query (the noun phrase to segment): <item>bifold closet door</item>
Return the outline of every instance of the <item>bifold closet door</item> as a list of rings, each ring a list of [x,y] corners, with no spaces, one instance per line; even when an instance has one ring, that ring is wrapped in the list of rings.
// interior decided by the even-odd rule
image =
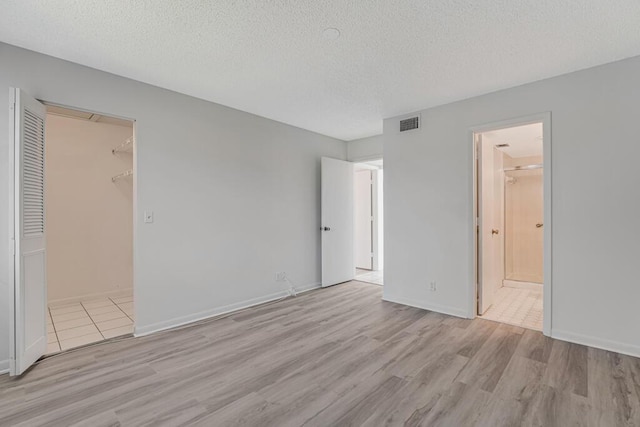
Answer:
[[[12,88],[10,106],[13,116],[11,131],[13,139],[13,175],[14,187],[13,208],[14,268],[14,300],[12,316],[10,375],[20,375],[45,353],[47,344],[46,321],[46,309],[47,299],[46,286],[45,209],[44,184],[45,158],[45,125],[46,111],[43,105],[20,89]]]

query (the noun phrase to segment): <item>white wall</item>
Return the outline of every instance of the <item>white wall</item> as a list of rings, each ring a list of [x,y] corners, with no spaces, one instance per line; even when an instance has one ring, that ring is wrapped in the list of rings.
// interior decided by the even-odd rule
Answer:
[[[372,169],[357,170],[357,165],[354,174],[354,258],[356,268],[365,269],[373,269],[373,263],[372,254],[373,250],[373,240],[372,219],[373,215],[372,196]]]
[[[383,190],[384,184],[384,178],[383,169],[378,169],[373,171],[373,201],[374,211],[373,244],[374,259],[373,257],[373,270],[384,270],[384,194]]]
[[[8,98],[10,85],[20,87],[36,98],[86,110],[136,119],[137,153],[137,215],[133,224],[137,245],[134,253],[136,332],[142,333],[284,294],[286,284],[274,282],[274,272],[285,271],[294,284],[300,287],[315,286],[320,280],[320,156],[346,159],[346,143],[341,141],[197,99],[4,44],[0,44],[0,105],[6,106],[4,120],[0,120],[0,200],[8,200]],[[0,214],[0,366],[8,359],[9,274],[8,211],[2,207]],[[142,224],[143,210],[154,210],[154,224]]]
[[[634,325],[640,324],[640,282],[637,266],[640,254],[640,197],[638,193],[640,145],[637,123],[640,115],[640,57],[610,64],[422,111],[422,130],[401,134],[397,132],[398,118],[387,119],[384,124],[385,210],[385,298],[462,316],[469,315],[473,279],[472,155],[470,127],[543,112],[550,111],[552,124],[552,258],[552,336],[640,356],[640,334]],[[429,292],[429,282],[434,280],[438,282],[437,292]]]
[[[347,159],[350,161],[362,161],[382,158],[383,154],[383,146],[384,134],[350,141],[347,144]]]
[[[47,273],[47,295],[50,302],[109,294],[133,288],[133,193],[132,176],[113,182],[110,178],[133,167],[133,152],[119,152],[114,155],[111,150],[133,135],[133,127],[87,121],[48,114],[46,122],[46,175]]]

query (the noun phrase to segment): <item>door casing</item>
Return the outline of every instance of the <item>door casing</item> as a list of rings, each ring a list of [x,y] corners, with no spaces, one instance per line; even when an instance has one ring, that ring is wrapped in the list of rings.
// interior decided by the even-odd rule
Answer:
[[[543,334],[550,337],[552,333],[552,152],[551,111],[536,114],[473,126],[469,129],[468,138],[470,142],[472,165],[472,193],[470,227],[470,238],[473,243],[471,248],[472,254],[470,258],[472,265],[468,288],[468,299],[467,308],[468,318],[475,318],[478,314],[478,275],[479,271],[478,260],[479,255],[477,227],[478,217],[478,196],[477,192],[478,178],[477,162],[476,161],[477,151],[475,135],[480,133],[536,123],[543,123],[543,166],[544,174],[543,178],[544,206],[544,252],[543,256],[544,272],[543,295]]]

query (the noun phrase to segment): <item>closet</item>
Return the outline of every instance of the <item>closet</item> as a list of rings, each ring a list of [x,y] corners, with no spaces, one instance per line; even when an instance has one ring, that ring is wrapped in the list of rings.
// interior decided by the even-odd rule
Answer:
[[[45,131],[45,194],[47,234],[46,239],[47,260],[46,265],[48,310],[48,353],[64,350],[132,332],[134,319],[133,300],[133,180],[134,172],[133,155],[134,147],[133,122],[71,109],[48,106]]]

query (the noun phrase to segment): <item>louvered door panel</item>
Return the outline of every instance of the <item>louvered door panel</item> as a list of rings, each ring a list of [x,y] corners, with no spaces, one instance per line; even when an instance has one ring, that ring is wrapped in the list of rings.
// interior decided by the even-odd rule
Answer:
[[[25,109],[24,114],[23,167],[23,232],[25,237],[37,236],[44,233],[45,219],[44,214],[44,121],[39,117],[30,111]]]
[[[15,253],[13,301],[10,305],[12,312],[12,324],[10,342],[10,375],[20,375],[43,355],[47,347],[46,313],[47,309],[46,274],[46,237],[44,188],[45,184],[45,125],[46,111],[43,105],[20,89],[12,89],[12,109],[14,117],[11,128],[13,139],[14,178],[13,219],[14,227]]]

